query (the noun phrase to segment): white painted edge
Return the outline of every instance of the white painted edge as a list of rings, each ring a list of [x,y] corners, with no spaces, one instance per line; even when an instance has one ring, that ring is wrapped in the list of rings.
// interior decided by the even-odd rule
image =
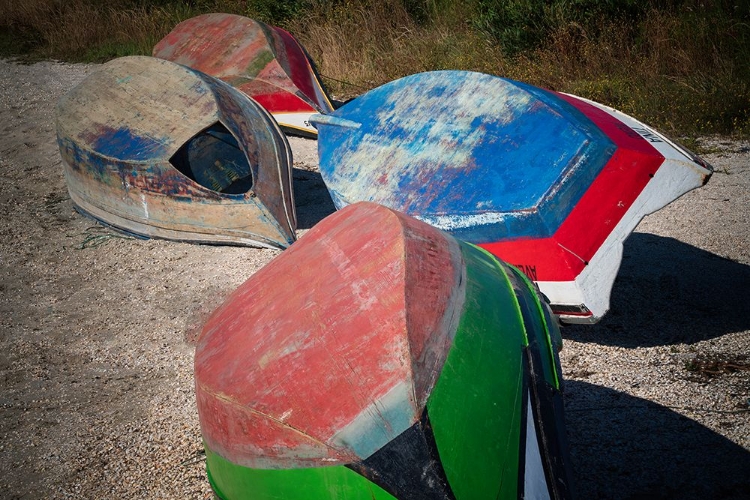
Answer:
[[[703,185],[706,177],[711,174],[711,170],[696,162],[694,156],[648,126],[623,113],[595,102],[575,96],[572,96],[605,111],[632,129],[650,143],[666,159],[627,211],[612,232],[605,240],[582,272],[573,282],[537,282],[540,289],[548,298],[553,305],[570,305],[577,306],[583,303],[591,312],[593,316],[559,315],[562,320],[571,323],[595,323],[609,310],[611,291],[622,260],[624,241],[646,215],[657,211],[691,190]]]
[[[547,484],[539,446],[533,412],[532,411],[530,394],[527,391],[526,398],[526,404],[527,408],[526,423],[525,457],[524,468],[524,490],[521,498],[539,500],[548,500],[551,498]]]
[[[272,113],[272,115],[281,127],[285,127],[297,129],[313,135],[317,136],[318,132],[312,125],[310,121],[310,116],[318,113],[314,112],[296,112],[294,113]]]
[[[632,129],[646,140],[661,154],[667,159],[672,159],[682,161],[687,161],[693,164],[695,168],[703,171],[704,175],[709,175],[711,171],[695,162],[694,155],[662,134],[645,124],[626,114],[615,109],[593,101],[577,96],[569,94],[565,94],[596,107],[609,114]]]
[[[660,209],[687,192],[702,185],[704,176],[696,169],[686,169],[684,163],[671,160],[667,160],[637,198],[610,235],[605,240],[584,269],[574,281],[561,282],[540,281],[536,283],[553,305],[576,305],[584,304],[592,313],[591,317],[561,314],[560,318],[569,323],[590,323],[598,321],[609,310],[612,287],[620,267],[623,253],[623,243],[632,232],[643,217]]]

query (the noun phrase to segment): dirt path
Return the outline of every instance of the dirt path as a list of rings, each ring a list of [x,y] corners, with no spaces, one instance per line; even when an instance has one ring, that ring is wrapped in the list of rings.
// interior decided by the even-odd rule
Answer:
[[[43,63],[25,66],[0,61],[0,426],[0,489],[2,498],[209,498],[192,384],[192,356],[196,329],[222,298],[276,255],[275,251],[124,239],[76,213],[67,194],[55,140],[54,107],[58,98],[91,71],[92,66]],[[566,327],[563,366],[567,382],[566,408],[570,443],[582,498],[740,498],[750,496],[750,371],[750,306],[750,144],[714,140],[717,152],[706,157],[718,169],[710,183],[643,222],[626,244],[624,264],[613,293],[613,311],[596,327]],[[334,209],[317,173],[314,141],[294,140],[296,200],[302,232]]]

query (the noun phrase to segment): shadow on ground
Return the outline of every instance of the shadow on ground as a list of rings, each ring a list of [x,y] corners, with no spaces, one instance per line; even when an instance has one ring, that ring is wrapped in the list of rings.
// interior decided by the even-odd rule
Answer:
[[[750,452],[694,421],[666,407],[610,389],[579,381],[566,381],[565,394],[566,425],[569,438],[573,469],[576,476],[579,498],[618,499],[750,499]],[[732,425],[734,414],[728,413],[721,418],[721,425]]]
[[[333,203],[320,173],[312,171],[295,168],[293,170],[293,186],[295,198],[295,202],[298,224],[298,229],[308,229],[314,226],[318,222],[335,211],[335,207]]]
[[[596,325],[568,326],[563,329],[563,336],[581,342],[588,342],[632,348],[697,342],[718,337],[726,334],[750,329],[750,308],[747,301],[750,296],[750,267],[718,256],[671,238],[642,233],[634,233],[626,240],[622,265],[612,291],[610,312]]]

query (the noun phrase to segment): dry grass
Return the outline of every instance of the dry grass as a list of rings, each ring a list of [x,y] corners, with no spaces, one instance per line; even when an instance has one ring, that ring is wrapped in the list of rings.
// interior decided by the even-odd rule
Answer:
[[[468,20],[473,14],[469,7],[454,7],[450,12],[435,16],[429,23],[418,24],[399,1],[391,0],[375,6],[359,4],[317,10],[318,14],[292,27],[312,56],[335,93],[347,97],[402,76],[422,71],[445,69],[467,69],[500,75],[556,90],[578,94],[620,109],[674,135],[717,133],[750,134],[750,87],[748,69],[738,68],[736,61],[747,61],[738,51],[749,51],[747,25],[726,17],[695,14],[685,15],[653,9],[647,13],[641,25],[602,20],[588,29],[577,23],[561,23],[540,48],[510,56],[472,27]],[[349,87],[340,81],[356,84]]]
[[[457,30],[457,26],[441,18],[426,26],[416,22],[399,1],[386,1],[375,5],[360,5],[346,8],[322,9],[317,15],[297,24],[294,31],[317,64],[324,76],[330,77],[329,84],[335,92],[349,96],[400,77],[423,71],[461,68],[496,73],[499,68],[498,62],[502,60],[502,55],[476,33],[464,28]],[[342,80],[354,85],[341,84]]]
[[[586,25],[568,20],[560,9],[551,9],[545,25],[553,27],[540,46],[511,55],[477,27],[477,1],[449,3],[441,0],[298,0],[279,3],[273,0],[123,0],[117,4],[94,0],[0,0],[0,54],[20,53],[35,58],[99,61],[130,54],[150,54],[153,45],[180,21],[203,12],[230,12],[285,26],[297,36],[313,58],[333,93],[343,99],[400,77],[417,72],[444,69],[465,69],[500,75],[552,89],[574,93],[618,108],[674,135],[717,133],[750,134],[750,43],[749,14],[736,15],[712,9],[712,2],[683,11],[653,9],[645,12],[638,23],[625,23],[601,18]]]
[[[0,28],[4,28],[23,38],[33,58],[50,58],[68,60],[104,60],[120,56],[137,53],[148,54],[156,42],[169,32],[180,19],[180,10],[187,14],[187,9],[150,8],[135,6],[129,9],[121,9],[105,3],[93,3],[80,0],[65,1],[43,0],[0,0],[0,15],[5,21],[0,21]]]

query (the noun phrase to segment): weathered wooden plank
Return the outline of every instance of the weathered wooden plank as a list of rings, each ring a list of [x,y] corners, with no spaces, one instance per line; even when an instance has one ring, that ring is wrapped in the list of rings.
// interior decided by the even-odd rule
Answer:
[[[254,99],[266,108],[286,131],[303,136],[317,136],[317,130],[309,124],[308,119],[311,114],[332,112],[333,107],[305,51],[293,36],[285,30],[241,16],[221,13],[215,13],[197,16],[182,22],[153,48],[153,56],[182,64],[224,80]]]
[[[621,259],[622,242],[644,216],[660,208],[686,192],[705,183],[712,172],[708,165],[636,120],[601,105],[494,76],[458,71],[443,71],[413,75],[379,87],[327,115],[316,115],[311,119],[318,128],[321,172],[337,208],[358,201],[374,201],[415,216],[464,240],[479,244],[524,271],[550,299],[556,313],[567,321],[596,322],[608,309],[611,288]]]
[[[69,194],[78,208],[110,225],[140,235],[198,242],[239,244],[283,248],[294,242],[296,223],[291,178],[291,150],[275,123],[265,110],[246,96],[216,79],[170,62],[148,57],[129,57],[111,61],[95,72],[60,100],[57,110],[57,133]]]
[[[377,204],[357,203],[328,217],[234,292],[206,323],[196,348],[195,369],[197,402],[213,488],[222,498],[287,499],[331,498],[470,499],[522,498],[527,475],[536,488],[548,478],[552,493],[565,498],[569,493],[561,398],[555,351],[550,333],[555,330],[528,280],[481,248],[462,243],[429,225]],[[525,457],[540,458],[527,467]],[[352,472],[358,473],[368,481],[356,480]]]

